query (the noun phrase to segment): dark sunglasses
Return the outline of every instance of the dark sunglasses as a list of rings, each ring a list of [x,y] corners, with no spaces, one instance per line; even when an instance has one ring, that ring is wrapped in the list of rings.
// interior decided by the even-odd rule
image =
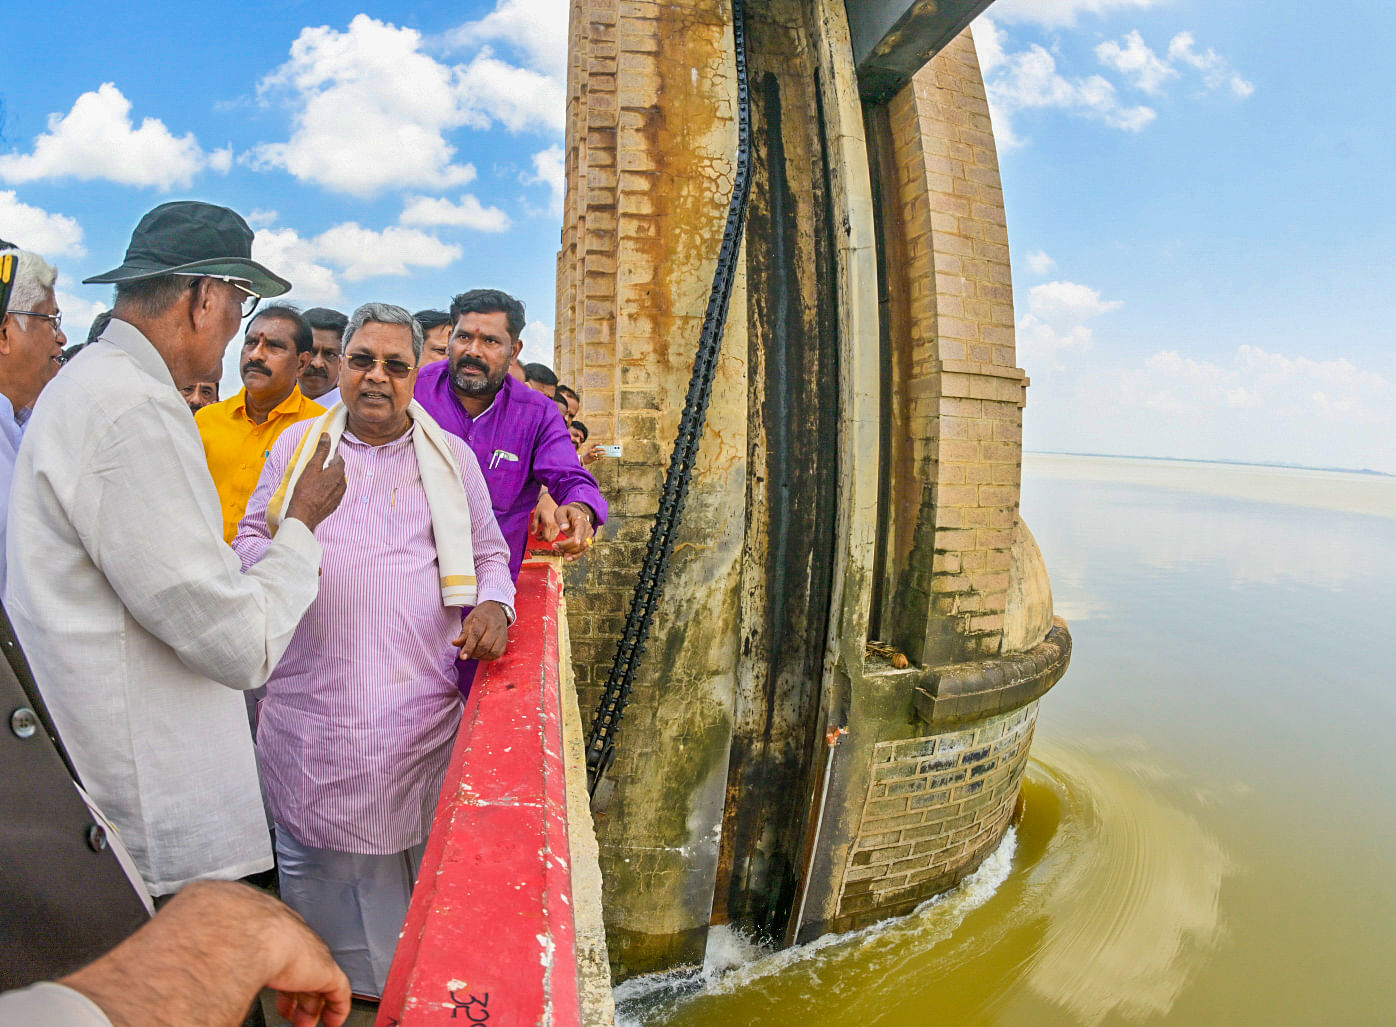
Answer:
[[[352,353],[343,358],[349,369],[362,373],[369,371],[377,364],[381,364],[388,376],[395,379],[406,379],[417,366],[397,358],[380,359],[364,353]]]

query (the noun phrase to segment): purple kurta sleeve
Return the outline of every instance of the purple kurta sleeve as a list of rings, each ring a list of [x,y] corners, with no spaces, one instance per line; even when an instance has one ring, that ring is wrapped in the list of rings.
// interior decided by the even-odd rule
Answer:
[[[577,502],[584,503],[594,511],[598,527],[607,520],[608,506],[593,475],[582,465],[568,428],[559,411],[555,409],[540,423],[533,465],[533,473],[559,505]]]

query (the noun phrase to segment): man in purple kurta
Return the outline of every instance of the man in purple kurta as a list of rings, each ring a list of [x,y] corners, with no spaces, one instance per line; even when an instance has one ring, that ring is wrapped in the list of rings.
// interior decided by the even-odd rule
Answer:
[[[510,376],[508,369],[520,350],[525,308],[518,300],[498,290],[473,290],[455,297],[451,306],[452,330],[448,360],[423,367],[418,377],[414,397],[444,429],[463,438],[476,455],[488,487],[495,516],[510,551],[510,571],[516,580],[525,552],[530,517],[544,486],[558,505],[557,525],[570,537],[555,542],[555,548],[569,556],[581,555],[590,545],[597,527],[606,520],[607,506],[591,473],[583,467],[556,403]]]

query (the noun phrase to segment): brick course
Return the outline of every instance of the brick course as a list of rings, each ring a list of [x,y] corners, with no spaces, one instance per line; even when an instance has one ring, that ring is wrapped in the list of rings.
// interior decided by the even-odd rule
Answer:
[[[873,773],[853,846],[843,873],[833,929],[848,930],[886,916],[904,915],[924,900],[947,889],[971,872],[998,844],[1009,825],[1014,810],[1036,720],[1036,701],[1019,709],[956,732],[901,741],[882,742],[873,746]]]
[[[908,259],[893,271],[892,294],[904,297],[908,337],[893,342],[908,349],[910,377],[902,387],[908,401],[907,428],[912,444],[909,478],[895,487],[925,495],[909,554],[893,556],[897,607],[909,615],[884,633],[919,662],[931,665],[1000,652],[1007,580],[1004,570],[1016,520],[1021,469],[1021,416],[1027,379],[1017,367],[1006,224],[998,169],[979,67],[968,30],[935,56],[887,106],[896,171],[896,240]],[[942,621],[926,627],[926,614]]]

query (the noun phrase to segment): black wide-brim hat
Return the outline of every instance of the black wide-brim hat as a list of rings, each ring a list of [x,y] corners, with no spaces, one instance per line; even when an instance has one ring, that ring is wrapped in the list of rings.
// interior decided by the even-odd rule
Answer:
[[[84,279],[84,284],[133,282],[176,273],[236,278],[248,282],[251,290],[263,297],[279,296],[290,290],[292,284],[251,259],[253,232],[242,217],[229,208],[196,201],[173,201],[156,207],[145,215],[134,230],[122,265],[108,272]]]

